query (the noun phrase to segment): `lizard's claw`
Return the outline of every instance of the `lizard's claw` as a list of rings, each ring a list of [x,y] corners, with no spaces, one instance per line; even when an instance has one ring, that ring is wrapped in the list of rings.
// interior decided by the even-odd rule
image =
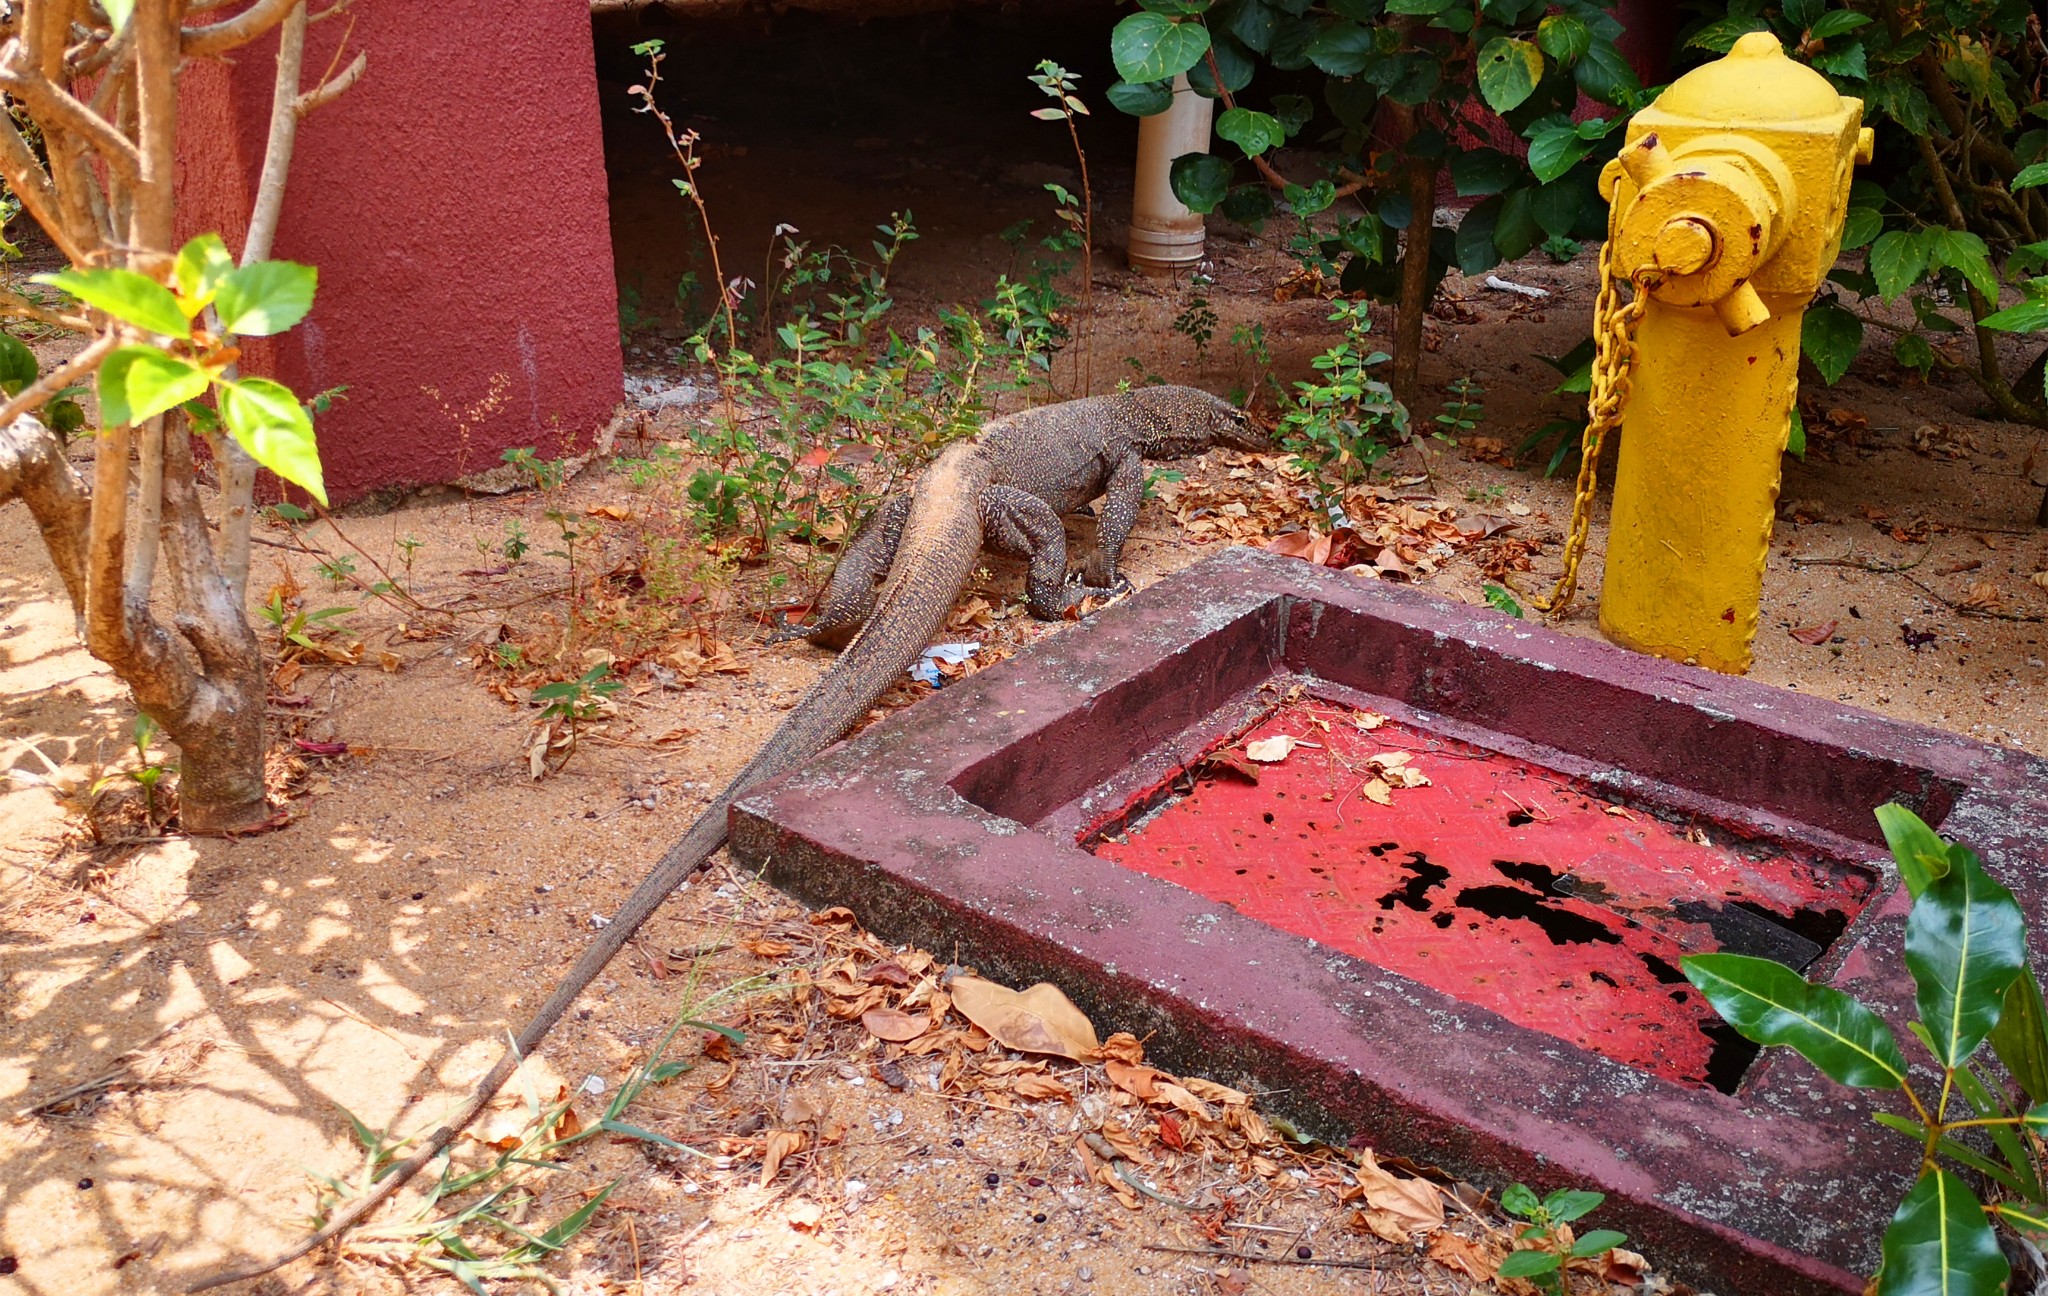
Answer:
[[[806,624],[796,623],[787,623],[769,634],[763,641],[763,646],[770,646],[808,637],[814,628]]]

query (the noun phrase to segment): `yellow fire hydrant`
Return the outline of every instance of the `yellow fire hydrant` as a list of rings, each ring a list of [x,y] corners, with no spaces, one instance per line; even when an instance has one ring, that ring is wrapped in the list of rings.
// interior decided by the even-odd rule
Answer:
[[[1853,162],[1871,160],[1872,131],[1861,126],[1862,101],[1840,96],[1821,75],[1788,59],[1774,36],[1761,32],[1742,37],[1727,56],[1683,76],[1629,123],[1623,150],[1601,175],[1601,193],[1612,203],[1611,274],[1645,294],[1629,367],[1599,623],[1606,637],[1629,648],[1730,673],[1747,672],[1796,387],[1803,312],[1839,253]]]

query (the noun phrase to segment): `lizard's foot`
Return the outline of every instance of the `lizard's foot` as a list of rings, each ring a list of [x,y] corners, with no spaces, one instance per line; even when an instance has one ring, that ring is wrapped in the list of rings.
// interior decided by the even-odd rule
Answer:
[[[1070,576],[1063,590],[1065,608],[1072,608],[1088,597],[1111,598],[1134,592],[1134,587],[1127,576],[1119,572],[1112,583],[1105,585],[1090,584],[1078,574]]]
[[[763,646],[771,646],[795,640],[808,638],[815,630],[814,626],[797,623],[788,623],[770,633],[763,641]]]

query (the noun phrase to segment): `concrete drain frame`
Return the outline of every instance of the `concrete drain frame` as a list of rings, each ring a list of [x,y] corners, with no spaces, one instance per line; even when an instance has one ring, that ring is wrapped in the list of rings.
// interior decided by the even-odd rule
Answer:
[[[951,955],[1011,984],[1053,980],[1104,1028],[1134,1031],[1161,1064],[1252,1089],[1312,1133],[1430,1162],[1486,1186],[1595,1187],[1610,1195],[1598,1219],[1689,1280],[1730,1292],[1858,1292],[1915,1159],[1907,1142],[1869,1120],[1885,1099],[1836,1087],[1785,1049],[1764,1052],[1730,1093],[1676,1082],[1600,1055],[1087,850],[1078,842],[1221,741],[1248,730],[1290,693],[1383,713],[1404,726],[1555,772],[1635,812],[1871,872],[1876,890],[1806,973],[1858,995],[1905,1037],[1914,991],[1901,957],[1906,903],[1870,811],[1894,799],[1976,848],[2031,916],[2048,913],[2048,761],[1809,697],[1570,638],[1487,611],[1241,548],[1204,561],[1006,663],[975,675],[745,798],[732,812],[733,857],[809,903],[848,905],[872,931]],[[2037,961],[2048,922],[2034,923]]]

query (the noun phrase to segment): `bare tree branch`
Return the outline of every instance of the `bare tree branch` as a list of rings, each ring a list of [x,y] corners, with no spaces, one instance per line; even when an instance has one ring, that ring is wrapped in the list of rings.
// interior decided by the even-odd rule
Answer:
[[[21,99],[45,126],[46,140],[54,137],[56,130],[70,131],[82,137],[120,178],[133,182],[141,171],[141,157],[135,146],[111,125],[70,94],[39,75],[11,69],[0,74],[0,89]]]
[[[195,57],[219,54],[248,43],[262,35],[283,20],[288,12],[300,4],[300,0],[257,0],[251,7],[234,17],[215,24],[185,29],[182,37],[184,54]]]
[[[132,514],[135,538],[128,551],[126,570],[123,582],[125,599],[129,606],[148,606],[156,571],[164,491],[164,433],[162,416],[148,420],[138,428],[137,459],[138,467]]]
[[[339,74],[325,81],[314,89],[300,96],[295,105],[296,114],[302,117],[336,98],[353,86],[367,69],[367,52],[359,52],[354,60]]]
[[[102,359],[119,345],[119,337],[109,334],[99,337],[64,364],[42,376],[0,407],[0,426],[8,425],[25,413],[39,406],[60,391],[92,371]]]
[[[75,615],[83,616],[86,596],[85,541],[91,508],[83,482],[67,460],[61,438],[32,416],[23,415],[0,427],[0,504],[12,498],[21,498],[35,518],[48,551],[70,597]]]

